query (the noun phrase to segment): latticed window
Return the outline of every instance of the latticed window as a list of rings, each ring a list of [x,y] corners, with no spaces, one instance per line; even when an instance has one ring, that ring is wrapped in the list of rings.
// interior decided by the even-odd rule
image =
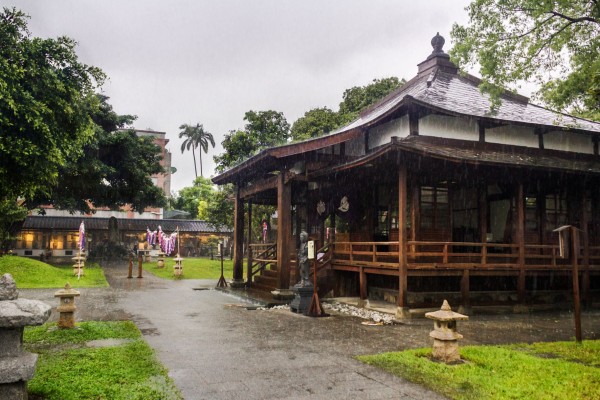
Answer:
[[[563,192],[562,194],[552,194],[546,195],[546,230],[551,231],[556,228],[567,224],[568,219],[567,206],[567,201],[566,196]]]
[[[448,224],[449,209],[448,198],[448,189],[441,187],[421,187],[420,210],[421,228],[439,228],[446,227]]]
[[[527,230],[534,231],[538,229],[537,197],[526,197],[525,202],[525,227]]]

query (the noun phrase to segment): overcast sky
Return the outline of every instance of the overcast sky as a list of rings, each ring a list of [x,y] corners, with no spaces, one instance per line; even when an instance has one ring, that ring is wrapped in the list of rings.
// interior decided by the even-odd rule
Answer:
[[[432,51],[430,40],[438,32],[446,38],[445,51],[451,47],[449,33],[453,22],[467,23],[466,0],[195,0],[22,0],[0,0],[4,7],[15,6],[31,16],[28,27],[34,36],[46,37],[69,36],[78,42],[77,52],[81,61],[101,68],[110,78],[102,89],[117,113],[138,115],[135,128],[166,131],[175,172],[172,178],[172,191],[193,185],[194,170],[191,152],[181,153],[178,127],[184,123],[194,124],[199,122],[214,135],[217,146],[203,157],[204,176],[214,175],[213,155],[222,152],[221,141],[230,130],[243,129],[243,114],[249,110],[261,111],[271,109],[283,112],[290,125],[310,109],[325,106],[337,111],[344,89],[367,84],[374,79],[392,76],[409,79],[416,74],[417,67]]]

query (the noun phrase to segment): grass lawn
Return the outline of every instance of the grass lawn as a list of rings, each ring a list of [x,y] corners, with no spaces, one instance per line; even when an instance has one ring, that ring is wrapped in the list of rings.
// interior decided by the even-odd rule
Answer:
[[[167,374],[166,370],[157,360],[152,350],[142,338],[136,326],[131,321],[113,322],[90,322],[77,323],[77,329],[67,330],[59,330],[54,323],[34,327],[26,328],[24,336],[25,349],[40,354],[34,377],[28,384],[29,399],[66,400],[89,399],[141,400],[182,399],[181,395]],[[97,348],[85,347],[85,341],[110,338],[129,339],[125,343],[116,346]]]
[[[454,365],[448,365],[430,360],[431,349],[422,349],[356,357],[361,361],[381,368],[389,372],[425,386],[452,399],[570,399],[600,399],[600,341],[585,341],[579,345],[574,342],[560,342],[490,346],[466,346],[460,348],[461,356],[466,362]]]
[[[221,263],[220,259],[211,260],[207,258],[184,258],[183,262],[183,274],[182,279],[219,279],[221,272]],[[165,258],[165,268],[156,268],[157,264],[156,258],[153,258],[153,262],[148,263],[144,261],[143,266],[144,270],[149,272],[159,277],[169,279],[177,279],[173,273],[173,267],[175,263],[173,258]],[[224,275],[227,280],[231,280],[233,275],[233,261],[228,259],[223,259],[223,265]],[[137,264],[134,260],[134,276],[137,272]],[[247,276],[244,269],[244,277]]]
[[[98,287],[107,287],[109,286],[102,270],[97,263],[85,261],[84,274],[79,280],[73,273],[72,265],[59,265],[55,266],[36,260],[24,257],[6,255],[0,257],[0,275],[6,273],[10,273],[13,277],[19,289],[30,288],[62,288],[68,281],[73,288]]]

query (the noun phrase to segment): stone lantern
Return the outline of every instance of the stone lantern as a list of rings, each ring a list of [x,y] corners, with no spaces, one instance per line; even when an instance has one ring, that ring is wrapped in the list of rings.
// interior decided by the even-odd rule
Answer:
[[[10,274],[4,274],[0,279],[0,399],[27,399],[27,383],[34,375],[38,355],[23,351],[23,332],[25,326],[41,325],[50,317],[51,307],[41,301],[24,299],[19,299],[15,282]]]
[[[75,302],[75,297],[80,295],[79,291],[72,289],[69,283],[66,283],[64,289],[58,290],[54,296],[60,298],[60,304],[57,308],[57,310],[60,314],[59,320],[57,325],[61,329],[70,329],[74,328],[75,324],[74,319],[74,314],[76,309]]]
[[[174,268],[174,275],[178,277],[182,275],[183,273],[183,266],[182,264],[183,258],[180,257],[179,253],[178,253],[176,258],[174,258],[175,263]]]
[[[78,255],[74,257],[72,257],[72,259],[75,263],[73,266],[73,274],[76,276],[83,276],[84,274],[83,267],[84,269],[84,262],[87,258],[83,255]]]
[[[164,268],[164,257],[167,255],[163,252],[161,250],[158,254],[157,263],[157,268]]]
[[[457,320],[468,320],[468,316],[453,312],[445,299],[440,310],[433,312],[425,313],[426,317],[434,320],[434,330],[430,332],[430,336],[434,339],[432,354],[435,359],[448,363],[456,362],[460,360],[458,342],[463,336],[456,331]]]

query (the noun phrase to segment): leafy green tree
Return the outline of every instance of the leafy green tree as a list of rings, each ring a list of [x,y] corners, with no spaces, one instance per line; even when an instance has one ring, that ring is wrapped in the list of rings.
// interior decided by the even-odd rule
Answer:
[[[152,137],[138,137],[133,130],[123,129],[136,118],[129,115],[119,115],[114,112],[106,96],[98,95],[99,108],[95,109],[90,115],[95,124],[95,132],[89,143],[84,146],[82,156],[76,159],[70,160],[59,171],[58,183],[49,194],[34,197],[28,205],[29,209],[41,205],[52,205],[56,208],[72,211],[90,212],[90,206],[117,209],[127,204],[134,210],[140,212],[150,206],[163,206],[167,203],[162,189],[153,184],[151,175],[165,172],[160,164],[161,157],[159,148]]]
[[[198,215],[202,212],[206,213],[208,203],[215,194],[214,185],[210,179],[199,176],[194,181],[193,186],[184,188],[179,191],[174,201],[174,207],[179,210],[185,211],[189,213],[192,219],[202,219],[206,218],[206,215]]]
[[[80,157],[84,147],[94,136],[95,125],[90,116],[90,112],[99,106],[94,93],[95,88],[103,82],[105,76],[99,69],[82,64],[75,53],[75,41],[65,37],[54,39],[32,38],[27,29],[27,16],[16,9],[4,8],[0,16],[0,200],[30,199],[36,195],[48,195],[58,182],[60,168],[66,165],[68,161]]]
[[[339,106],[339,121],[344,124],[352,121],[358,117],[359,113],[368,107],[374,104],[404,84],[406,80],[395,77],[387,77],[389,78],[375,79],[369,84],[364,86],[356,86],[344,91],[343,96],[343,100]]]
[[[293,140],[298,141],[321,136],[339,127],[340,123],[339,114],[326,107],[321,108],[316,108],[308,111],[292,125],[290,133]]]
[[[226,135],[222,145],[225,151],[220,155],[214,156],[214,160],[217,165],[215,170],[222,172],[230,168],[255,154],[259,151],[266,148],[285,143],[289,138],[290,126],[282,113],[271,110],[266,111],[247,111],[243,120],[247,121],[243,131],[231,131]]]
[[[181,152],[192,149],[193,161],[194,159],[195,176],[198,178],[195,155],[195,149],[199,147],[200,148],[199,155],[199,159],[201,174],[203,177],[202,159],[201,152],[208,153],[209,143],[214,149],[215,143],[213,135],[209,132],[204,130],[203,124],[198,123],[194,126],[186,124],[182,124],[179,128],[181,131],[179,134],[179,138],[186,137],[181,146]]]
[[[451,34],[455,44],[450,53],[453,60],[462,67],[474,67],[479,64],[482,79],[481,90],[491,95],[493,109],[499,105],[502,88],[518,85],[522,82],[533,82],[539,86],[538,97],[553,108],[593,119],[600,120],[598,85],[600,70],[600,3],[596,0],[558,0],[550,1],[528,0],[474,0],[467,8],[470,20],[467,26],[454,25]]]
[[[25,220],[28,210],[17,202],[11,199],[0,199],[0,256],[11,249],[13,241],[15,238],[15,234],[20,226],[20,221]]]
[[[246,112],[244,119],[247,123],[245,126],[245,132],[256,139],[256,144],[260,150],[271,146],[285,143],[289,137],[290,126],[283,114],[283,113],[271,110],[257,112],[253,111]]]
[[[215,193],[209,198],[207,208],[207,221],[216,227],[218,231],[220,228],[233,229],[234,221],[234,200],[233,185],[224,185],[219,187]]]
[[[10,231],[11,224],[23,218],[26,212],[43,204],[49,204],[61,209],[87,212],[91,203],[98,207],[105,206],[116,208],[127,203],[139,212],[148,205],[161,206],[165,201],[162,189],[153,186],[150,174],[162,172],[159,149],[150,138],[138,138],[133,132],[116,130],[133,121],[134,117],[114,114],[105,96],[96,95],[95,91],[102,83],[105,77],[99,69],[80,63],[75,52],[75,42],[68,38],[48,39],[32,38],[27,30],[27,16],[20,11],[5,8],[0,15],[0,214],[4,215],[0,223],[0,237]]]

